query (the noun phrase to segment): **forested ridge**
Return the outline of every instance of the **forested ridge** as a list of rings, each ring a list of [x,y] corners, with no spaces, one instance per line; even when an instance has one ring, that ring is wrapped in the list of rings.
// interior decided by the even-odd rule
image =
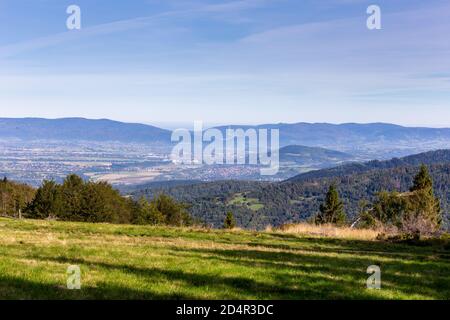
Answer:
[[[382,191],[393,191],[404,192],[408,191],[422,163],[428,166],[434,182],[434,190],[441,203],[444,216],[444,223],[448,228],[450,207],[450,150],[439,150],[397,159],[385,161],[372,161],[365,163],[356,163],[330,169],[320,170],[300,175],[288,181],[277,183],[245,182],[241,181],[225,181],[166,188],[151,188],[135,191],[134,196],[153,196],[162,192],[169,194],[178,200],[189,204],[191,215],[207,223],[217,227],[221,226],[226,213],[231,210],[240,226],[259,229],[270,225],[277,226],[287,223],[298,222],[309,218],[317,213],[330,185],[335,184],[344,202],[344,206],[349,222],[356,218],[361,200],[373,201],[378,193]],[[259,203],[258,210],[251,206],[252,203]]]
[[[374,160],[362,163],[352,163],[330,168],[308,172],[289,179],[289,181],[307,181],[312,179],[341,176],[367,172],[373,170],[391,169],[392,168],[412,166],[419,166],[422,164],[430,165],[448,163],[450,162],[450,150],[440,150],[427,152],[400,158],[392,158],[394,159],[384,161]]]

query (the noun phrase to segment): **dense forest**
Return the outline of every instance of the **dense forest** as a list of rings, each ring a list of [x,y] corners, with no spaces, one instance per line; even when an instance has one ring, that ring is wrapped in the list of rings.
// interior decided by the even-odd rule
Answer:
[[[335,184],[344,202],[344,206],[348,221],[356,220],[359,210],[359,204],[360,200],[374,201],[378,193],[385,190],[403,192],[408,191],[422,163],[428,165],[434,184],[434,192],[439,199],[444,213],[444,224],[448,229],[450,206],[450,150],[441,150],[387,161],[372,161],[360,164],[350,164],[335,168],[315,171],[300,175],[288,181],[277,183],[245,182],[241,181],[226,181],[161,188],[145,188],[132,193],[134,197],[144,196],[151,197],[159,193],[164,192],[191,206],[190,211],[193,216],[215,227],[220,227],[227,212],[232,211],[238,224],[243,227],[260,229],[270,225],[277,226],[287,223],[298,222],[309,218],[317,213],[330,185]]]
[[[330,177],[336,177],[367,172],[373,170],[391,169],[394,168],[412,166],[417,167],[423,164],[429,165],[450,163],[450,150],[438,150],[418,154],[400,158],[395,158],[385,161],[374,160],[363,163],[352,163],[326,169],[308,172],[289,179],[289,181],[295,181],[299,182],[304,181],[309,181],[314,179]]]

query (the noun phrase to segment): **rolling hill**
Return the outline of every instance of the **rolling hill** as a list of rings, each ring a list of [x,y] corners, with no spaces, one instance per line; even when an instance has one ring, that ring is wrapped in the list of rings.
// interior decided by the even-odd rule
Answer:
[[[308,163],[314,164],[321,163],[334,163],[344,161],[349,161],[355,158],[350,154],[333,150],[317,147],[310,147],[298,145],[290,145],[280,148],[279,152],[280,156],[280,162],[288,163],[288,162],[301,164]]]
[[[48,119],[36,118],[20,118],[16,119],[8,118],[0,118],[0,139],[42,140],[54,140],[67,141],[74,140],[97,141],[115,141],[127,143],[161,143],[168,144],[170,141],[171,132],[163,129],[148,125],[131,123],[126,123],[104,119],[94,120],[79,118]]]
[[[137,196],[151,196],[163,192],[189,204],[191,212],[194,216],[208,224],[218,227],[222,224],[226,212],[232,211],[235,215],[240,226],[248,228],[262,229],[269,225],[278,226],[283,224],[302,221],[317,213],[328,188],[331,183],[337,183],[339,191],[345,203],[345,207],[349,220],[354,219],[358,212],[358,205],[360,200],[365,199],[371,202],[379,191],[383,190],[394,191],[407,191],[412,184],[414,175],[418,172],[418,168],[421,163],[427,164],[434,180],[434,187],[436,194],[440,199],[445,215],[445,221],[449,226],[450,210],[450,150],[440,150],[397,159],[345,165],[336,168],[319,170],[308,173],[302,174],[290,180],[278,183],[231,181],[223,181],[163,188],[151,188],[134,191],[132,195]]]
[[[395,158],[383,161],[375,160],[362,163],[351,163],[332,168],[308,172],[308,173],[301,174],[289,179],[289,181],[293,182],[297,181],[298,182],[322,178],[329,178],[361,173],[367,172],[373,170],[390,169],[405,166],[418,166],[422,164],[432,165],[446,163],[450,163],[450,150],[435,150],[437,151],[432,151],[400,158]]]

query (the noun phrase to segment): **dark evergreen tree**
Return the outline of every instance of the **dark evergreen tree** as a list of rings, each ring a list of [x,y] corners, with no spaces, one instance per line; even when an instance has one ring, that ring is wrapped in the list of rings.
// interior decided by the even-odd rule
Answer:
[[[60,217],[64,220],[80,221],[84,221],[85,218],[82,212],[83,210],[83,193],[85,189],[85,184],[81,177],[74,174],[71,174],[66,177],[61,187],[61,195],[64,203]]]
[[[315,222],[318,224],[332,224],[341,225],[345,224],[346,219],[346,215],[345,215],[343,202],[339,199],[339,194],[335,185],[333,183],[329,188],[329,189],[326,195],[325,201],[320,207],[320,213],[316,217]]]
[[[413,185],[410,189],[411,193],[412,192],[420,190],[425,190],[432,191],[433,186],[433,182],[426,165],[422,164],[419,170],[419,172],[414,178]]]
[[[426,166],[422,165],[417,175],[415,176],[412,188],[410,189],[412,193],[409,197],[409,207],[407,219],[410,221],[412,220],[418,223],[429,223],[431,228],[440,228],[442,221],[442,213],[439,199],[434,194],[433,185],[433,181]]]
[[[224,229],[234,229],[236,226],[236,222],[234,216],[232,212],[228,212],[225,218],[224,223]]]
[[[106,182],[89,182],[85,183],[81,178],[75,175],[70,175],[64,181],[62,185],[58,185],[53,181],[44,181],[39,189],[37,190],[36,195],[27,208],[27,213],[29,217],[36,218],[42,218],[53,217],[60,220],[73,221],[98,222],[121,223],[131,223],[133,220],[133,211],[136,207],[133,200],[121,196],[119,192]]]
[[[63,208],[63,204],[60,191],[60,187],[53,181],[44,180],[41,186],[39,187],[33,200],[29,206],[28,212],[30,217],[35,218],[43,218],[54,217],[59,216]]]

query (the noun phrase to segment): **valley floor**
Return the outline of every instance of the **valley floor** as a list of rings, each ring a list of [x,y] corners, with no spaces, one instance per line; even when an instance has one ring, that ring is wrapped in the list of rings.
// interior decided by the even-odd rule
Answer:
[[[135,226],[0,219],[0,299],[450,299],[450,253],[448,244],[438,243],[419,246],[386,243],[377,241],[324,238],[301,235],[267,232],[201,230]],[[382,290],[366,290],[367,268],[372,265],[379,265],[382,271]],[[74,264],[81,268],[81,290],[67,290],[67,267]]]

